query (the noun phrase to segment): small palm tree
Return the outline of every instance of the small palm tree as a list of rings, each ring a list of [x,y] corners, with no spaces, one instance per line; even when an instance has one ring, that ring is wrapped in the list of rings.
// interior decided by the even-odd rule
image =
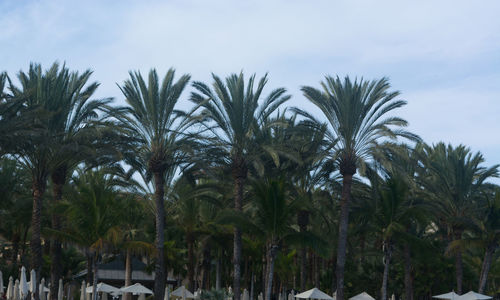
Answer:
[[[434,211],[439,222],[443,225],[447,235],[446,237],[452,244],[462,239],[463,232],[472,225],[470,214],[478,211],[478,202],[481,196],[480,190],[486,179],[499,176],[498,164],[488,168],[483,166],[484,159],[481,153],[472,153],[470,149],[462,145],[455,147],[441,143],[432,146],[424,145],[420,155],[423,167],[419,169],[419,177],[429,196],[433,199],[436,206]],[[461,247],[454,247],[457,293],[462,294],[463,271],[462,252]]]
[[[155,219],[156,230],[155,243],[156,250],[154,295],[156,300],[163,300],[165,287],[164,258],[164,242],[165,214],[164,201],[166,176],[174,174],[181,163],[185,161],[185,157],[191,150],[187,136],[184,132],[188,124],[183,112],[176,110],[177,103],[183,91],[190,79],[190,75],[183,75],[175,82],[175,71],[170,68],[160,85],[156,70],[151,70],[146,83],[140,72],[130,72],[130,79],[126,80],[123,85],[119,86],[126,99],[128,106],[120,108],[112,112],[118,121],[118,126],[122,128],[126,135],[133,140],[130,154],[124,158],[134,169],[145,175],[147,181],[153,180],[154,184]]]
[[[98,278],[98,263],[101,255],[115,246],[120,240],[122,233],[120,226],[120,213],[123,203],[120,198],[120,192],[117,185],[122,185],[121,180],[117,180],[117,177],[107,169],[98,169],[85,172],[79,169],[78,176],[73,179],[74,187],[69,196],[70,201],[65,201],[61,203],[62,208],[66,221],[66,226],[62,230],[46,229],[49,233],[64,241],[72,243],[83,248],[87,256],[92,261],[93,283],[93,299],[97,300],[97,295],[96,290]]]
[[[352,177],[365,159],[369,158],[372,150],[378,141],[387,138],[396,138],[400,136],[413,139],[418,139],[415,135],[401,129],[407,125],[406,121],[397,117],[386,117],[392,111],[405,105],[405,101],[396,99],[400,93],[396,91],[390,91],[390,84],[386,78],[372,81],[358,80],[353,81],[347,76],[343,81],[338,77],[325,76],[325,81],[321,83],[322,90],[307,86],[301,88],[306,98],[320,109],[327,121],[328,127],[326,138],[333,148],[328,158],[335,163],[343,178],[343,184],[340,208],[339,236],[338,240],[336,273],[337,281],[337,300],[344,300],[344,274],[346,253],[349,206],[351,198]],[[295,110],[305,116],[318,128],[322,123],[310,114],[300,109]]]
[[[266,98],[262,99],[261,95],[267,82],[267,75],[263,76],[254,89],[255,75],[251,76],[246,85],[243,73],[229,75],[224,81],[213,73],[213,89],[201,82],[194,82],[193,86],[197,91],[191,94],[191,100],[203,109],[197,119],[211,134],[208,138],[209,148],[216,149],[218,157],[215,161],[230,167],[234,185],[234,207],[235,211],[241,211],[243,204],[243,194],[249,166],[252,162],[252,158],[261,153],[262,148],[256,143],[255,134],[278,108],[290,98],[283,87],[272,91]],[[240,227],[234,226],[234,249],[233,253],[234,275],[233,289],[235,300],[240,300],[241,289],[240,284],[241,271],[240,267],[242,243]]]

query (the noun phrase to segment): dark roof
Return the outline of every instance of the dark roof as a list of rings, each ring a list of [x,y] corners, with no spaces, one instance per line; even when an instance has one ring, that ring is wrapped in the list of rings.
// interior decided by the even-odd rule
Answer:
[[[125,261],[123,256],[119,254],[114,260],[104,264],[100,264],[97,269],[106,270],[125,270]],[[131,262],[132,266],[132,270],[137,271],[144,271],[146,267],[146,264],[134,257],[133,256]]]

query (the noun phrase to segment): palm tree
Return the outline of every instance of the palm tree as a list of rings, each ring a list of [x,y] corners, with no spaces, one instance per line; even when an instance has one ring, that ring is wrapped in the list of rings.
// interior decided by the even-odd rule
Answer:
[[[293,222],[297,207],[295,200],[291,199],[287,191],[284,179],[262,179],[255,182],[252,186],[253,195],[252,200],[252,204],[249,208],[250,216],[238,211],[230,213],[222,218],[222,222],[231,222],[240,226],[252,235],[264,240],[266,247],[266,267],[265,300],[271,299],[275,261],[281,245],[284,240],[297,240],[299,233],[293,228],[294,222]],[[304,236],[300,235],[301,239]]]
[[[190,75],[184,75],[174,83],[175,70],[169,69],[160,86],[157,70],[150,70],[147,83],[139,72],[130,72],[130,78],[119,87],[126,99],[128,106],[120,108],[114,112],[118,120],[118,124],[129,138],[134,139],[132,154],[124,159],[135,169],[146,175],[147,180],[153,179],[154,185],[155,219],[156,232],[155,241],[156,254],[154,295],[156,300],[163,300],[165,287],[164,260],[164,235],[165,219],[164,194],[166,175],[175,173],[179,165],[183,162],[185,157],[190,150],[186,148],[187,137],[183,132],[188,124],[182,112],[178,111],[175,107],[185,87],[190,79]]]
[[[203,108],[197,120],[212,134],[208,137],[209,147],[217,149],[218,157],[222,158],[223,164],[230,167],[234,186],[234,209],[240,212],[242,208],[244,188],[249,166],[252,162],[252,157],[259,153],[255,140],[255,134],[276,110],[290,98],[283,87],[273,90],[261,103],[261,94],[267,82],[267,75],[262,77],[254,90],[255,75],[251,76],[245,88],[245,81],[243,73],[230,75],[226,78],[225,82],[213,73],[213,89],[201,82],[194,82],[193,85],[197,91],[191,94],[191,101]],[[234,266],[233,279],[233,288],[235,300],[240,300],[241,289],[240,284],[241,271],[240,267],[242,243],[240,227],[234,226],[234,233],[233,262]]]
[[[424,145],[421,159],[423,164],[419,176],[425,189],[435,201],[436,207],[435,211],[439,222],[445,226],[448,241],[453,244],[462,239],[462,233],[472,225],[470,214],[478,210],[478,202],[481,196],[480,189],[488,178],[498,177],[498,164],[488,168],[482,166],[484,159],[481,153],[472,153],[470,149],[462,145],[455,147],[441,143],[431,146]],[[463,271],[462,252],[461,247],[454,247],[457,293],[462,294]]]
[[[370,152],[380,139],[387,138],[395,138],[399,136],[414,139],[419,139],[414,135],[400,128],[408,125],[406,121],[397,117],[386,117],[392,111],[405,105],[405,101],[396,99],[400,93],[396,91],[389,91],[390,85],[387,78],[372,81],[358,80],[353,81],[347,76],[343,81],[338,77],[325,76],[325,81],[321,83],[323,91],[307,86],[301,88],[306,98],[319,108],[327,119],[329,129],[326,134],[327,141],[332,144],[332,151],[329,158],[336,163],[343,178],[343,183],[340,207],[340,215],[336,273],[337,281],[337,300],[344,300],[344,275],[346,252],[349,206],[351,197],[352,178],[363,160],[370,157]],[[318,126],[322,123],[305,111],[295,109]]]
[[[104,149],[103,136],[99,129],[103,124],[98,113],[106,109],[112,99],[90,100],[90,98],[95,92],[99,85],[97,82],[88,83],[92,73],[89,69],[81,74],[77,72],[70,72],[64,65],[60,71],[61,84],[55,110],[51,116],[51,124],[50,128],[52,136],[51,145],[50,175],[52,182],[53,205],[57,206],[62,199],[63,189],[68,177],[77,166],[85,160],[95,160],[99,151]],[[57,300],[57,284],[61,276],[61,242],[56,238],[51,241],[51,290],[52,300]],[[61,217],[56,213],[52,213],[52,228],[58,231],[61,227]]]
[[[85,172],[79,169],[78,176],[73,179],[74,183],[74,189],[69,196],[70,201],[64,201],[59,205],[63,207],[64,215],[66,219],[66,225],[62,230],[47,229],[48,232],[62,240],[72,243],[83,248],[88,258],[92,262],[93,284],[93,299],[97,300],[97,295],[96,290],[98,278],[98,263],[101,255],[110,249],[119,242],[122,232],[120,228],[120,219],[122,207],[124,203],[120,198],[120,192],[117,188],[124,183],[112,172],[108,169],[103,168]]]
[[[63,67],[60,71],[58,63],[54,63],[51,68],[43,73],[40,64],[31,64],[28,73],[20,71],[18,75],[21,87],[17,88],[10,82],[13,103],[20,105],[19,115],[27,121],[34,130],[25,132],[17,137],[15,145],[12,151],[21,164],[30,171],[32,179],[32,195],[33,199],[30,246],[31,250],[32,268],[35,269],[39,279],[42,266],[41,227],[42,200],[50,173],[50,164],[53,158],[53,141],[56,133],[54,129],[60,107],[64,103],[69,77],[67,70]],[[37,291],[34,298],[39,299]]]
[[[485,251],[480,273],[478,292],[483,293],[485,292],[489,271],[491,267],[493,258],[496,251],[500,245],[500,192],[497,190],[494,196],[487,199],[487,207],[484,214],[475,222],[480,235],[482,244],[484,245]]]

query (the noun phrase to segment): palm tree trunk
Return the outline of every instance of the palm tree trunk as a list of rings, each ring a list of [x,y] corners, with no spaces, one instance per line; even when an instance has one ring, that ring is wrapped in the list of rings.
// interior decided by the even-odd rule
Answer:
[[[163,172],[154,172],[155,196],[155,203],[156,209],[155,220],[156,230],[155,243],[156,253],[155,272],[154,295],[154,300],[163,300],[164,296],[165,285],[164,254],[164,234],[165,220],[164,197],[164,189],[165,181]]]
[[[233,262],[234,266],[233,281],[233,286],[234,300],[240,300],[241,290],[240,282],[241,274],[241,253],[242,249],[241,230],[236,225],[234,228],[234,241]],[[240,157],[236,157],[234,161],[233,173],[234,185],[234,203],[236,211],[242,211],[243,193],[244,181],[246,177],[247,169],[246,169],[244,160]]]
[[[194,252],[193,245],[194,243],[193,238],[190,232],[186,232],[186,239],[188,251],[187,273],[188,281],[188,290],[192,292],[194,291]]]
[[[272,289],[273,285],[274,265],[278,247],[275,245],[271,245],[269,252],[268,259],[268,268],[267,282],[266,287],[265,300],[271,300]]]
[[[341,200],[340,207],[339,234],[338,238],[337,257],[336,278],[337,276],[337,289],[336,300],[344,300],[344,274],[346,258],[347,235],[348,225],[348,221],[349,207],[351,195],[352,178],[353,174],[345,173],[343,175],[343,184]]]
[[[307,258],[307,250],[305,246],[300,247],[300,290],[305,290],[306,280],[306,276],[307,276],[306,272]],[[306,210],[300,210],[298,213],[297,218],[297,222],[299,226],[300,232],[304,233],[307,229],[307,225],[309,224],[309,212]]]
[[[457,292],[460,296],[462,293],[463,273],[463,271],[462,252],[460,248],[459,247],[456,251],[455,256],[456,279],[457,288]],[[461,239],[462,231],[460,230],[456,230],[455,233],[455,240],[459,240]]]
[[[125,286],[130,286],[132,282],[132,266],[131,262],[132,258],[131,252],[128,248],[126,251],[125,268]],[[124,299],[122,300],[131,300],[131,295],[130,293],[125,293],[124,295]]]
[[[61,243],[57,237],[56,237],[51,240],[50,254],[51,258],[51,272],[50,276],[51,290],[51,300],[57,300],[58,282],[61,277],[62,270],[61,257]],[[52,176],[53,188],[53,204],[56,205],[59,203],[62,198],[62,192],[65,181],[66,176],[66,172],[64,168],[62,168],[55,171]],[[61,218],[56,212],[52,212],[52,229],[57,230],[61,230]]]
[[[480,277],[478,292],[481,294],[483,294],[485,290],[487,281],[488,274],[491,266],[492,260],[493,255],[495,251],[495,247],[489,246],[488,246],[485,252],[481,270]]]
[[[404,272],[405,294],[405,300],[413,300],[413,285],[411,271],[411,252],[410,248],[408,244],[405,244],[404,249]]]
[[[201,287],[203,289],[208,290],[210,285],[209,286],[210,272],[210,263],[211,259],[210,250],[210,246],[206,243],[203,250],[202,272]]]
[[[382,285],[381,290],[381,300],[388,300],[387,294],[388,276],[392,249],[391,251],[391,246],[390,242],[384,242],[385,245],[384,250],[384,268]]]
[[[92,266],[93,264],[92,270],[93,268],[93,291],[92,298],[93,300],[97,300],[97,291],[98,273],[98,265],[97,261],[98,259],[98,255],[97,253],[93,255]]]
[[[35,179],[32,186],[33,194],[32,222],[31,226],[32,226],[30,246],[31,250],[31,268],[35,270],[36,274],[36,279],[39,280],[40,279],[42,264],[42,258],[41,235],[41,223],[42,201],[43,195],[45,191],[46,183],[44,180],[39,180]],[[39,300],[38,285],[37,282],[36,289],[34,296],[35,300]]]
[[[91,255],[87,253],[86,255],[87,257],[87,261],[86,266],[87,264],[87,269],[86,282],[88,283],[92,282],[93,278],[92,274],[93,270],[92,257]]]

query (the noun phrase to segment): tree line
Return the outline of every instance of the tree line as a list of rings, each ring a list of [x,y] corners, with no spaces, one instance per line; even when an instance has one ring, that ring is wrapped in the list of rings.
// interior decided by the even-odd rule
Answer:
[[[286,106],[291,96],[284,87],[265,92],[268,77],[244,76],[243,72],[222,78],[212,73],[211,84],[193,80],[187,73],[177,78],[172,68],[161,79],[153,68],[147,76],[131,71],[128,79],[118,84],[126,105],[119,106],[112,98],[94,99],[99,83],[91,81],[92,71],[77,72],[56,63],[44,71],[41,65],[32,63],[27,71],[19,71],[16,81],[5,73],[0,74],[0,235],[3,241],[0,256],[3,274],[17,274],[20,265],[29,264],[37,273],[37,278],[50,277],[53,298],[57,297],[57,283],[60,278],[70,279],[81,269],[87,268],[87,281],[96,286],[98,265],[118,255],[126,257],[126,285],[131,283],[131,258],[142,258],[155,274],[154,299],[163,300],[167,274],[187,280],[189,290],[232,287],[235,300],[239,300],[243,288],[250,290],[251,300],[261,291],[267,300],[289,289],[302,290],[314,286],[336,293],[337,300],[365,290],[386,300],[394,292],[406,300],[427,299],[433,294],[453,289],[460,294],[468,288],[496,294],[500,281],[500,261],[497,253],[500,237],[500,188],[487,180],[498,176],[498,165],[486,166],[482,154],[463,145],[427,144],[417,135],[407,130],[407,121],[394,114],[406,104],[386,78],[371,80],[326,75],[317,87],[301,86],[302,95],[322,113],[315,115],[302,108]],[[189,110],[179,110],[179,102],[187,98],[191,104]]]

